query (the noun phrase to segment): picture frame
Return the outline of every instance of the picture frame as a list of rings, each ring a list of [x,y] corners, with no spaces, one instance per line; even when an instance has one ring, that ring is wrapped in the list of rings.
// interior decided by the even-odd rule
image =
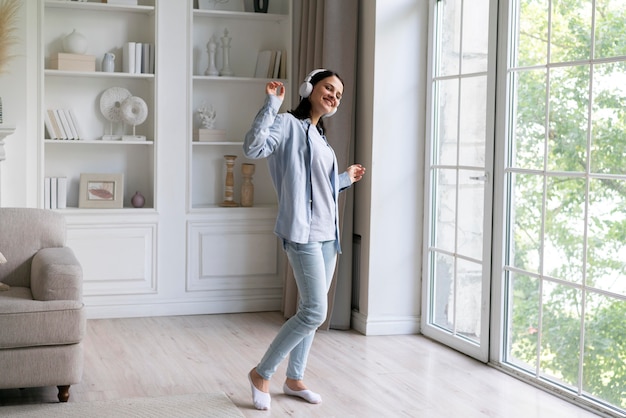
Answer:
[[[79,208],[103,208],[108,209],[123,208],[124,188],[123,177],[123,173],[81,173],[80,177],[79,196]]]

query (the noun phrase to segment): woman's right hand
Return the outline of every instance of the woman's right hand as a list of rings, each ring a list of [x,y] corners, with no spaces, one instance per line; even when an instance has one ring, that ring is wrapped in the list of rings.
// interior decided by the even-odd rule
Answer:
[[[267,83],[266,88],[266,93],[269,95],[274,95],[278,97],[279,99],[283,100],[285,95],[285,88],[283,83],[279,81],[271,81]]]

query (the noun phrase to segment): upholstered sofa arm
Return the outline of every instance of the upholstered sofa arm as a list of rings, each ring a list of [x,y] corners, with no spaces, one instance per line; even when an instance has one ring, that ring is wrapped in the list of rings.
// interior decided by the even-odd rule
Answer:
[[[55,300],[82,300],[82,288],[83,274],[81,265],[72,250],[68,247],[55,247],[53,248],[44,248],[37,252],[33,258],[31,268],[31,290],[34,299],[42,301]]]

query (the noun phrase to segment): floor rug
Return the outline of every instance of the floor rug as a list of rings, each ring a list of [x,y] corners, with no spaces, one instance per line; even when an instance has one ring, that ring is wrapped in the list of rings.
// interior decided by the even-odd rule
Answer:
[[[193,418],[200,417],[239,418],[244,416],[224,393],[209,393],[159,397],[131,398],[89,402],[76,402],[26,405],[0,407],[0,416],[14,418],[107,418]]]

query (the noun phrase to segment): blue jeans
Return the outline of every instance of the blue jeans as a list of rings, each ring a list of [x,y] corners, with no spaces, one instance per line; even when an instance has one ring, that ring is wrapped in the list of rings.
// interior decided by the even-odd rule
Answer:
[[[281,361],[289,355],[287,377],[296,380],[302,380],[306,366],[309,351],[317,328],[324,323],[327,315],[327,295],[334,273],[337,256],[335,241],[313,242],[302,244],[284,241],[284,247],[293,270],[300,298],[298,305],[297,313],[284,323],[256,369],[260,376],[267,380],[274,374]]]

